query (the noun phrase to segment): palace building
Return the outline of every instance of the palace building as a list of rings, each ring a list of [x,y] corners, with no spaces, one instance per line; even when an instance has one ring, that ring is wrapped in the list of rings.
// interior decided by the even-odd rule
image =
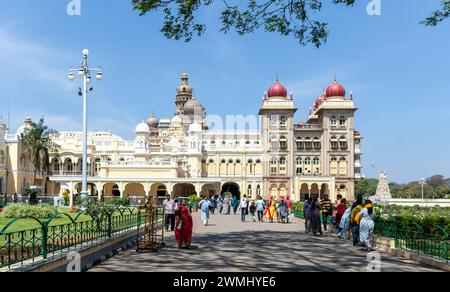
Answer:
[[[361,134],[355,130],[354,116],[356,111],[352,93],[347,96],[345,88],[335,80],[315,102],[306,121],[295,122],[294,116],[297,111],[292,94],[277,80],[264,95],[259,112],[259,127],[255,130],[217,130],[208,128],[205,109],[194,95],[187,73],[182,73],[181,85],[176,90],[174,118],[158,118],[153,115],[135,127],[135,140],[129,141],[109,132],[97,131],[88,133],[88,182],[90,194],[104,200],[118,197],[129,196],[140,198],[147,196],[164,196],[168,194],[181,197],[192,195],[217,195],[228,191],[239,197],[245,194],[251,197],[289,196],[296,201],[314,195],[322,197],[326,194],[333,200],[339,193],[350,199],[354,198],[354,182],[361,178]],[[21,134],[32,122],[28,117],[15,134],[9,134],[5,124],[0,123],[0,191],[9,195],[22,192],[31,185],[40,185],[48,195],[79,194],[81,189],[82,145],[82,133],[61,131],[51,138],[60,148],[58,152],[51,155],[49,171],[37,171],[36,181],[33,183],[33,167],[30,158],[20,141]]]

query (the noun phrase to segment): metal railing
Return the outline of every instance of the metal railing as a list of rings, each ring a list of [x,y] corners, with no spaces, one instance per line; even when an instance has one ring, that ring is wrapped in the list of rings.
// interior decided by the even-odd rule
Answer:
[[[450,256],[450,238],[448,233],[445,229],[438,225],[435,225],[433,229],[433,233],[425,231],[423,227],[416,223],[412,222],[407,225],[394,217],[390,217],[389,219],[382,219],[378,218],[375,222],[375,227],[374,234],[382,237],[393,238],[396,248],[408,251],[427,257],[439,260],[449,264]]]
[[[111,213],[102,215],[101,218],[96,218],[90,214],[85,212],[78,212],[74,219],[70,215],[63,213],[58,213],[46,221],[42,221],[33,217],[21,217],[13,219],[0,230],[0,269],[5,268],[9,270],[14,265],[22,266],[46,259],[57,254],[84,246],[94,244],[99,241],[109,239],[114,236],[122,234],[137,227],[138,221],[137,213],[135,208],[115,208]],[[26,219],[36,222],[39,227],[25,230],[15,231],[10,231],[14,225]],[[61,217],[68,218],[69,223],[56,225],[52,225],[55,219]],[[86,221],[86,216],[90,218]]]
[[[433,229],[433,233],[425,231],[423,227],[416,223],[412,222],[407,225],[403,222],[391,216],[389,219],[376,218],[375,225],[374,234],[378,236],[393,239],[395,243],[395,248],[405,250],[420,255],[444,262],[449,264],[450,256],[450,238],[448,232],[442,227],[436,224]],[[304,219],[303,205],[298,208],[299,209],[294,210],[294,215],[298,218]]]

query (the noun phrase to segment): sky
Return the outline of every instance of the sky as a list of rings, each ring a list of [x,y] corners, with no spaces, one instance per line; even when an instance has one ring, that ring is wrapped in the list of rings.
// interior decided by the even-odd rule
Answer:
[[[369,16],[365,9],[371,0],[359,0],[353,8],[326,4],[317,17],[328,22],[330,31],[328,42],[319,49],[312,46],[301,47],[295,38],[261,31],[245,36],[219,33],[218,16],[222,7],[218,4],[198,15],[207,25],[206,34],[189,42],[168,40],[160,32],[162,15],[158,13],[141,16],[131,8],[131,1],[81,0],[81,16],[68,16],[66,7],[70,0],[0,0],[0,114],[9,124],[10,131],[15,132],[27,115],[36,120],[43,116],[50,127],[60,130],[81,130],[81,100],[77,94],[78,83],[70,83],[67,79],[68,70],[80,64],[82,48],[90,48],[90,62],[92,66],[101,66],[104,72],[104,80],[93,84],[94,90],[89,97],[89,130],[109,130],[127,139],[133,139],[136,125],[154,113],[159,117],[172,117],[175,110],[175,89],[179,84],[182,71],[187,69],[196,96],[207,109],[208,114],[223,115],[232,114],[253,115],[258,113],[263,93],[273,84],[278,73],[281,82],[293,93],[298,112],[295,121],[305,120],[309,109],[324,88],[332,82],[334,73],[348,91],[352,91],[358,108],[356,115],[356,129],[363,134],[363,175],[376,178],[381,170],[386,170],[391,181],[406,182],[437,174],[450,177],[450,94],[449,90],[450,64],[450,21],[446,21],[436,28],[426,28],[419,22],[440,6],[440,0],[381,0],[381,16]]]

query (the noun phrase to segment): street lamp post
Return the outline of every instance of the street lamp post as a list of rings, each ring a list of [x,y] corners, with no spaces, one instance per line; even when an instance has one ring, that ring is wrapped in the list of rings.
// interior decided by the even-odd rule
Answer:
[[[96,72],[96,78],[99,82],[103,78],[103,74],[100,68],[89,68],[88,63],[89,50],[87,49],[82,50],[83,58],[79,68],[75,69],[70,69],[68,79],[71,81],[75,80],[77,73],[79,76],[83,76],[83,93],[82,91],[83,99],[83,146],[82,169],[82,183],[81,198],[85,199],[88,197],[87,182],[87,105],[88,83],[92,82],[91,76],[91,72]]]
[[[421,187],[422,200],[424,200],[424,186],[426,183],[424,178],[421,178],[420,182],[418,183],[422,186]]]

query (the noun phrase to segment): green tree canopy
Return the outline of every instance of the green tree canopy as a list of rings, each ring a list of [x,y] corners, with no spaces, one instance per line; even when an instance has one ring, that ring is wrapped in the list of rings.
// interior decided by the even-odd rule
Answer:
[[[284,36],[294,36],[301,45],[313,44],[314,46],[319,47],[326,42],[329,33],[326,22],[314,18],[314,14],[321,11],[324,0],[255,0],[241,1],[223,0],[219,1],[211,0],[132,0],[133,9],[138,11],[142,15],[161,10],[164,14],[164,20],[160,31],[169,39],[190,41],[194,35],[202,35],[206,29],[206,24],[198,21],[196,15],[199,10],[209,8],[216,3],[222,4],[222,10],[219,19],[221,23],[221,31],[226,33],[233,30],[242,35],[254,32],[255,30],[262,29],[267,32],[277,32]],[[421,23],[430,26],[435,26],[448,17],[450,12],[450,0],[442,0],[442,10],[438,10]],[[357,0],[330,0],[335,4],[339,4],[347,6],[353,6]]]
[[[376,193],[377,188],[378,184],[378,179],[365,179],[358,181],[355,186],[355,195],[366,196],[374,196]]]

